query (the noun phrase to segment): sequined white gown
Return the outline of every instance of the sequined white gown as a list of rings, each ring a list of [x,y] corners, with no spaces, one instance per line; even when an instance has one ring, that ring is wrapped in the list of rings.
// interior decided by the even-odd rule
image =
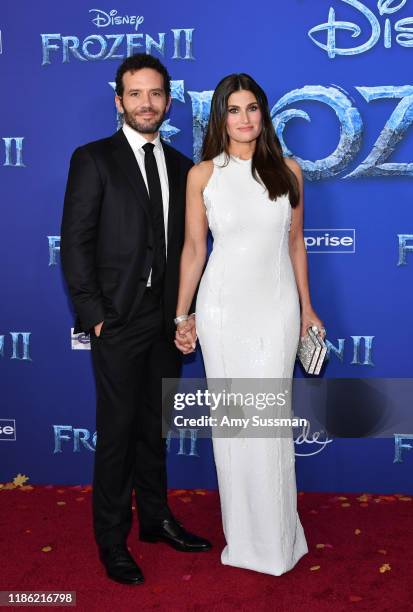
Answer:
[[[204,201],[209,224],[214,240],[213,250],[200,283],[196,308],[197,331],[203,355],[207,378],[291,378],[300,333],[300,315],[298,294],[288,248],[288,240],[291,212],[288,196],[279,197],[276,201],[270,201],[263,187],[254,180],[251,174],[251,161],[231,157],[228,165],[222,167],[226,158],[222,154],[213,160],[214,170],[204,192]],[[308,550],[304,533],[297,511],[294,444],[292,438],[260,438],[234,439],[213,436],[213,447],[218,479],[224,533],[227,544],[220,555],[222,563],[278,576],[291,569]]]

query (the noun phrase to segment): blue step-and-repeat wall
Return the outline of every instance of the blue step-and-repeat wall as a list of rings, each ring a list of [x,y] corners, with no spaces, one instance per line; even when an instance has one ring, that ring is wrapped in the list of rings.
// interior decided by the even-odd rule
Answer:
[[[323,379],[352,379],[355,387],[340,410],[354,420],[375,402],[376,394],[365,393],[367,379],[387,381],[393,390],[395,379],[410,379],[412,368],[413,173],[412,146],[413,100],[413,0],[291,0],[277,3],[269,0],[196,3],[189,0],[142,3],[126,0],[110,2],[4,0],[0,12],[0,71],[2,88],[0,122],[1,279],[0,356],[1,390],[0,427],[0,481],[9,481],[17,472],[27,474],[33,483],[90,483],[94,448],[94,385],[87,337],[72,337],[73,316],[62,276],[59,257],[60,225],[69,158],[78,145],[112,134],[118,126],[113,87],[117,65],[129,54],[144,51],[162,59],[173,78],[173,107],[162,128],[162,138],[198,161],[213,88],[222,77],[233,72],[249,72],[268,93],[275,128],[286,154],[295,157],[305,174],[305,231],[313,305],[327,326],[329,360]],[[412,492],[413,428],[396,422],[386,435],[336,435],[313,430],[296,431],[297,486],[302,490],[335,491]],[[169,484],[173,487],[217,487],[210,440],[200,439],[190,430],[168,441]],[[204,376],[201,351],[185,360],[184,376]],[[401,393],[399,402],[410,403],[412,395]],[[297,365],[296,377],[304,375]]]

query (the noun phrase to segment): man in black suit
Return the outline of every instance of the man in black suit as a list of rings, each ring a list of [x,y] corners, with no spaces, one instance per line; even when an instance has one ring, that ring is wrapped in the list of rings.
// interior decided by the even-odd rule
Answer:
[[[170,77],[165,67],[151,55],[137,54],[126,59],[117,71],[115,102],[124,119],[123,127],[112,137],[93,142],[76,149],[71,160],[65,199],[61,235],[61,258],[64,272],[77,316],[74,332],[85,331],[90,333],[97,394],[97,439],[95,459],[93,502],[94,531],[101,558],[109,577],[122,583],[137,584],[143,582],[142,572],[128,551],[126,543],[132,520],[132,493],[135,489],[141,540],[150,542],[163,541],[179,550],[197,552],[210,549],[210,542],[188,532],[173,516],[167,505],[166,451],[161,429],[161,378],[176,378],[180,375],[181,355],[173,341],[178,288],[180,253],[183,246],[186,178],[193,161],[159,140],[159,129],[170,106]]]

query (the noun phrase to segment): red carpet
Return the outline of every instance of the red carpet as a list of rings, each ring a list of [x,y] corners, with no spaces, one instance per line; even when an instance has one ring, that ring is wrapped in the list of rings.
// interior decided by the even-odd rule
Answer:
[[[291,571],[279,578],[221,565],[220,555],[224,542],[220,521],[219,499],[216,493],[202,490],[170,492],[170,507],[187,528],[211,540],[214,547],[211,552],[198,554],[180,553],[161,543],[147,544],[137,542],[136,522],[129,541],[130,548],[145,575],[146,584],[135,587],[119,585],[107,579],[97,557],[91,529],[90,487],[42,487],[0,485],[0,540],[2,565],[0,590],[55,590],[77,591],[77,610],[121,611],[138,610],[195,611],[314,611],[369,610],[399,612],[413,610],[413,557],[412,500],[409,496],[349,495],[299,493],[299,510],[310,551]]]

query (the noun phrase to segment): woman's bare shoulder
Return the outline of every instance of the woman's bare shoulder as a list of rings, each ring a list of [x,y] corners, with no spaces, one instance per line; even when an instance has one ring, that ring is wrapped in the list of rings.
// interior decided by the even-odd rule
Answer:
[[[300,166],[296,160],[290,157],[284,157],[284,161],[289,168],[295,173],[297,177],[301,177],[302,175],[302,171]]]
[[[189,172],[188,177],[192,184],[198,186],[202,190],[206,185],[213,172],[213,160],[205,160],[207,161],[202,161],[192,167]]]

